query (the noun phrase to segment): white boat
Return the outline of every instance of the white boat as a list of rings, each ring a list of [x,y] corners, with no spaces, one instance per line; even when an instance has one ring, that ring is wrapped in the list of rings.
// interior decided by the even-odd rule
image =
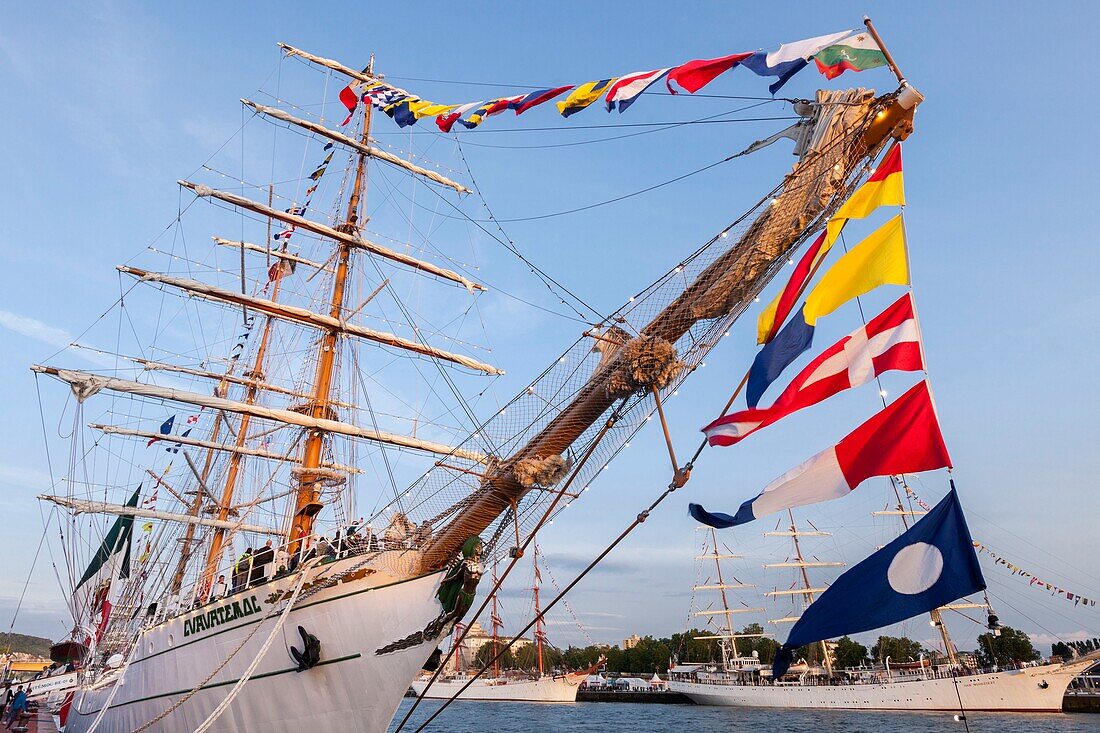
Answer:
[[[588,672],[557,675],[545,675],[535,678],[514,678],[508,677],[478,678],[465,687],[472,677],[468,675],[458,675],[439,680],[428,686],[428,679],[416,679],[410,687],[417,695],[432,699],[448,699],[455,697],[460,700],[562,703],[576,702],[579,686],[587,679]]]
[[[1065,691],[1072,680],[1100,659],[1100,654],[1087,658],[1022,666],[1018,668],[953,674],[949,672],[928,670],[924,673],[870,672],[853,677],[849,684],[826,684],[807,675],[798,681],[773,683],[756,677],[726,672],[716,666],[683,664],[672,668],[669,681],[670,690],[685,694],[698,704],[743,707],[881,710],[915,711],[1060,712]]]
[[[402,91],[363,71],[283,45],[291,68],[325,89],[331,73],[349,81],[354,121],[347,134],[327,128],[275,94],[279,107],[245,101],[255,126],[269,125],[323,160],[311,176],[257,186],[239,179],[226,186],[268,202],[217,188],[227,175],[206,166],[204,182],[180,181],[184,194],[215,205],[214,219],[240,239],[214,238],[201,253],[195,240],[146,248],[154,270],[127,264],[117,268],[131,288],[112,311],[127,328],[110,330],[118,353],[95,358],[96,371],[74,370],[66,363],[34,366],[36,374],[66,384],[66,420],[73,419],[68,473],[43,499],[62,507],[67,569],[84,577],[70,577],[74,648],[82,648],[80,682],[60,712],[66,733],[161,732],[277,733],[308,728],[382,733],[417,673],[433,666],[439,643],[470,608],[485,559],[519,557],[519,545],[575,500],[701,362],[791,255],[850,195],[889,140],[907,134],[919,96],[907,87],[882,97],[864,89],[819,93],[815,101],[797,105],[802,121],[776,138],[797,136],[797,161],[780,186],[681,260],[595,325],[586,317],[575,342],[502,408],[477,418],[447,370],[460,368],[465,394],[483,394],[482,376],[500,376],[504,370],[473,357],[460,335],[417,320],[401,294],[442,286],[452,291],[424,296],[434,323],[462,323],[471,297],[484,290],[471,268],[417,241],[387,247],[366,230],[367,163],[449,195],[471,191],[442,173],[376,147],[370,133],[372,103]],[[395,365],[393,378],[408,381],[432,396],[406,415],[388,415],[370,405],[362,363]],[[576,693],[571,679],[539,678],[525,688],[541,699]],[[344,162],[344,180],[314,193],[337,153]],[[388,457],[396,451],[415,470],[401,491]],[[378,507],[367,522],[355,521],[358,492]],[[166,314],[153,325],[129,320],[144,304],[145,312]],[[540,274],[539,282],[563,299],[576,297]],[[230,557],[230,548],[262,547],[270,537],[272,548]],[[62,362],[83,347],[76,344],[54,356]],[[441,372],[452,394],[433,388]],[[369,468],[388,480],[362,480]],[[423,421],[425,411],[443,415],[438,422]],[[387,322],[407,336],[379,330]]]
[[[697,584],[693,590],[720,591],[721,605],[718,609],[698,611],[693,615],[722,619],[716,632],[694,638],[717,640],[722,660],[712,663],[678,663],[670,666],[669,689],[686,695],[698,704],[739,707],[941,711],[1060,712],[1067,687],[1075,677],[1100,661],[1100,651],[1063,661],[1059,658],[1013,665],[1009,668],[978,669],[961,664],[942,615],[952,610],[988,607],[979,603],[955,603],[931,612],[948,653],[935,668],[928,657],[912,663],[890,665],[889,659],[878,668],[836,669],[830,645],[822,641],[819,653],[822,664],[799,661],[781,680],[773,680],[771,664],[761,663],[758,653],[744,654],[741,640],[770,637],[774,634],[735,632],[732,619],[735,614],[761,612],[765,609],[730,604],[727,593],[755,587],[730,580],[728,569],[723,569],[722,561],[738,557],[722,550],[713,527],[707,529],[710,542],[696,559],[714,563],[716,583]],[[787,595],[800,596],[807,607],[822,588],[813,588],[806,568],[839,566],[843,563],[804,559],[799,537],[830,535],[818,529],[801,531],[791,515],[791,525],[784,531],[764,533],[788,537],[794,542],[794,555],[778,566],[796,568],[804,586]],[[779,625],[798,620],[795,615],[769,621]],[[996,616],[991,616],[990,627],[997,629]]]

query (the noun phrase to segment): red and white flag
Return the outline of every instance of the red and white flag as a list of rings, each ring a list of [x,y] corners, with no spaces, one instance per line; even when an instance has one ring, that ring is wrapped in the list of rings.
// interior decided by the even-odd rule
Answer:
[[[832,447],[816,455],[772,482],[758,496],[743,502],[735,515],[710,513],[697,504],[689,504],[689,512],[697,521],[719,528],[735,526],[781,511],[846,496],[868,478],[949,468],[952,464],[938,423],[927,382],[923,380]]]
[[[617,106],[620,113],[624,111],[649,87],[669,72],[671,67],[655,70],[628,74],[621,77],[612,84],[605,96],[606,109],[609,113]]]
[[[669,74],[665,84],[672,95],[677,93],[672,85],[673,81],[690,93],[694,93],[708,84],[721,74],[731,69],[740,62],[753,55],[753,52],[746,52],[710,59],[699,59],[690,61],[672,69]]]
[[[362,82],[356,81],[351,83],[340,91],[339,95],[339,99],[344,106],[348,109],[348,115],[340,126],[345,126],[349,123],[357,108],[360,97],[359,91],[362,86]]]
[[[919,330],[910,293],[906,294],[863,327],[842,339],[824,352],[802,370],[771,407],[748,409],[719,418],[703,429],[711,446],[728,446],[738,442],[750,434],[795,412],[818,403],[845,390],[863,385],[888,371],[921,371],[925,368]]]

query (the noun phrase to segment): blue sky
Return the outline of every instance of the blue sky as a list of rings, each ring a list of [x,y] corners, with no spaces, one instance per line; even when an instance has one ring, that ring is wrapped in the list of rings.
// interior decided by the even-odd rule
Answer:
[[[41,535],[41,510],[34,498],[49,482],[42,432],[59,447],[57,410],[40,422],[36,383],[26,367],[60,349],[111,305],[120,287],[113,265],[129,260],[168,227],[183,201],[174,182],[211,158],[233,164],[233,150],[217,152],[242,124],[238,98],[276,84],[279,40],[358,66],[373,52],[381,73],[425,97],[456,102],[587,80],[777,44],[857,26],[863,13],[871,13],[907,76],[927,97],[905,151],[908,226],[915,288],[937,402],[974,536],[1019,564],[1074,592],[1100,598],[1100,572],[1093,568],[1097,419],[1095,285],[1100,272],[1091,223],[1094,153],[1086,130],[1098,111],[1089,50],[1098,12],[1090,3],[964,7],[954,3],[687,4],[581,3],[458,5],[451,3],[192,3],[168,7],[109,1],[92,6],[48,3],[9,9],[0,36],[0,79],[9,103],[0,158],[7,175],[0,239],[5,261],[0,292],[0,394],[7,416],[0,426],[0,510],[5,519],[0,622],[6,629]],[[787,125],[785,121],[697,125],[591,144],[548,147],[622,135],[580,127],[612,123],[682,121],[747,107],[753,100],[648,96],[619,118],[594,107],[564,123],[546,107],[516,120],[500,116],[460,140],[487,203],[501,219],[539,215],[613,198],[712,163]],[[865,388],[776,426],[733,449],[706,452],[689,486],[671,499],[574,593],[571,604],[596,640],[616,641],[632,633],[666,635],[683,628],[691,595],[693,526],[683,510],[688,500],[731,510],[780,473],[837,440],[873,412],[877,395]],[[504,224],[526,255],[599,308],[609,311],[723,226],[779,180],[793,160],[784,144],[628,201],[565,217]],[[548,530],[542,542],[561,583],[602,547],[667,482],[662,445],[651,430],[621,456],[584,501]],[[680,453],[688,452],[753,356],[753,310],[668,408]],[[494,354],[514,376],[496,389],[505,399],[577,337],[578,324],[516,309],[500,306]],[[1076,608],[987,563],[986,571],[1001,618],[1041,638],[1100,632],[1100,608]],[[837,533],[814,552],[858,561],[889,533],[869,512],[886,502],[882,484],[873,482],[816,514]],[[38,561],[16,630],[56,637],[62,633],[61,599],[50,561],[60,562],[53,537]],[[378,138],[457,167],[454,145],[417,127],[414,137],[382,120]],[[724,535],[746,557],[742,572],[759,583],[764,526]],[[766,81],[740,69],[705,90],[715,95],[767,96]],[[498,285],[552,308],[556,301],[520,268],[501,269]],[[858,312],[849,306],[820,327],[818,345],[826,346],[858,325]],[[893,89],[893,78],[882,68],[828,83]],[[782,93],[808,97],[823,80],[810,68]],[[943,496],[945,478],[933,473],[913,486],[929,500]],[[476,233],[467,247],[489,261],[507,257]],[[584,640],[565,614],[556,619],[559,644]],[[789,108],[778,104],[737,112],[737,116],[788,116]],[[883,291],[864,301],[871,312],[899,295]],[[978,626],[951,622],[965,648]],[[902,630],[927,639],[927,624],[919,619]],[[886,384],[895,394],[912,382],[899,378]],[[520,622],[524,603],[514,600],[511,619]]]

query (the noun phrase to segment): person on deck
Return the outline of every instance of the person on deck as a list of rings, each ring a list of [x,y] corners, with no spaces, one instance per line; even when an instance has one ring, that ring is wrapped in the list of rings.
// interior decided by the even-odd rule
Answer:
[[[225,576],[223,574],[218,576],[217,581],[213,584],[208,601],[213,601],[222,598],[226,595],[227,585]]]
[[[295,540],[297,546],[296,550],[291,558],[290,570],[295,570],[298,566],[307,556],[309,552],[310,538],[303,527],[298,530]]]
[[[235,593],[241,590],[247,584],[252,556],[252,548],[248,547],[235,564],[232,579],[232,592]]]
[[[250,584],[256,584],[267,579],[269,574],[268,570],[268,566],[272,564],[274,560],[274,551],[271,540],[268,540],[263,548],[257,551],[253,559],[253,564],[250,576]]]
[[[7,707],[11,702],[14,696],[14,694],[10,683],[5,683],[3,687],[3,691],[0,695],[0,721],[2,721]]]
[[[274,553],[274,562],[273,562],[275,578],[289,571],[289,561],[290,563],[288,552],[284,546],[280,546]]]
[[[22,713],[27,709],[27,696],[22,685],[20,685],[7,709],[7,715],[6,728],[10,729],[13,721],[17,721]]]

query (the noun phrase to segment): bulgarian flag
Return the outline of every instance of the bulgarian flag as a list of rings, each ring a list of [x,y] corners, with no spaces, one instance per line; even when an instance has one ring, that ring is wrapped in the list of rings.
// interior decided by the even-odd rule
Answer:
[[[885,56],[868,32],[858,32],[816,53],[814,58],[819,71],[830,80],[849,70],[858,72],[886,65]]]
[[[689,504],[689,514],[699,522],[717,528],[726,528],[742,524],[777,512],[846,496],[868,478],[933,470],[952,466],[936,415],[927,381],[923,380],[832,447],[814,456],[769,484],[759,495],[742,503],[735,515],[707,512],[701,505]]]
[[[911,295],[907,293],[864,326],[842,339],[822,353],[802,370],[770,408],[744,410],[719,418],[703,429],[711,446],[728,446],[739,442],[750,434],[793,413],[819,403],[843,391],[863,385],[890,370],[907,371],[923,371],[924,364],[919,331]]]

